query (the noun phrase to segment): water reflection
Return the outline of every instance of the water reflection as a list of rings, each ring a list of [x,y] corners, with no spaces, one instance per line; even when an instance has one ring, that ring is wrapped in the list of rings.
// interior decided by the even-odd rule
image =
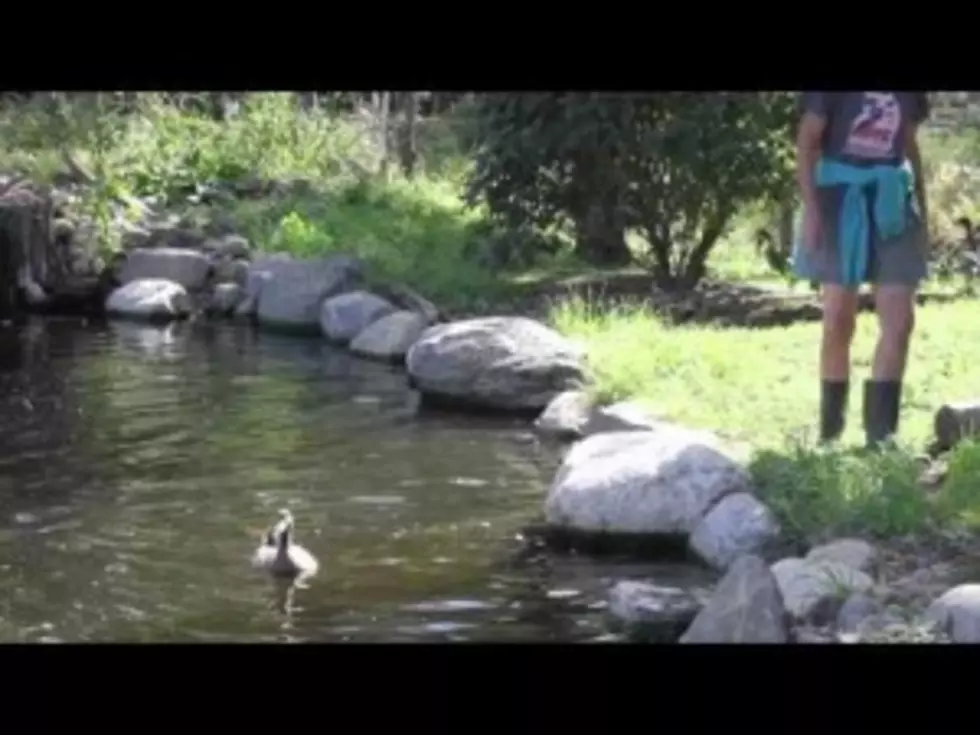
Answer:
[[[607,585],[623,575],[652,573],[675,585],[701,578],[689,570],[624,568],[559,557],[516,563],[518,529],[539,511],[556,459],[522,437],[527,428],[509,421],[417,414],[418,401],[397,369],[360,361],[318,342],[254,334],[247,329],[182,325],[160,328],[121,323],[103,326],[53,321],[0,332],[0,601],[0,641],[325,641],[590,640],[603,634],[602,603]],[[321,560],[321,570],[305,589],[273,583],[248,564],[260,530],[281,506],[296,514],[302,544]]]

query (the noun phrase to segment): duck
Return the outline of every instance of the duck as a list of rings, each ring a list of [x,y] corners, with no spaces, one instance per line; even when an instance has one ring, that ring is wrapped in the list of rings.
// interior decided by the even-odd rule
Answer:
[[[283,509],[279,511],[279,520],[263,537],[262,543],[255,551],[252,558],[253,568],[265,571],[276,577],[284,578],[307,577],[315,575],[319,568],[319,563],[312,553],[302,546],[293,542],[295,520],[289,510]]]

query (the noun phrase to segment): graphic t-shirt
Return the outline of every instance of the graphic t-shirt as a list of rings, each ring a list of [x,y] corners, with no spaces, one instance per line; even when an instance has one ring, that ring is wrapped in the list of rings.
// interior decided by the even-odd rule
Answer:
[[[928,98],[925,92],[864,91],[850,92],[803,92],[802,97],[802,110],[825,116],[827,121],[824,143],[824,154],[857,165],[900,164],[905,157],[904,140],[906,129],[925,120],[929,112]]]

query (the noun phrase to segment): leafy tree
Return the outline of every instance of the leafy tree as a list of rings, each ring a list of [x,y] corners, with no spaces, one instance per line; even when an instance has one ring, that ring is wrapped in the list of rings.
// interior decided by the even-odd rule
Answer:
[[[792,187],[792,127],[795,117],[793,94],[777,92],[674,92],[666,93],[542,93],[487,96],[476,105],[481,144],[470,186],[471,201],[485,201],[493,215],[510,226],[554,227],[570,223],[575,227],[578,254],[590,263],[622,263],[634,258],[650,268],[661,287],[690,288],[703,277],[709,254],[741,206],[762,199],[781,200]],[[626,244],[626,232],[637,230],[649,243],[645,252],[632,253]]]

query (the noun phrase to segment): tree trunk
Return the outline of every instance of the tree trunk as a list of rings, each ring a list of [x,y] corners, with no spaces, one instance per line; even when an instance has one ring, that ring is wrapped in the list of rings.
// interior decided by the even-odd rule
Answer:
[[[576,224],[577,232],[576,255],[589,265],[604,266],[624,266],[632,262],[632,255],[627,245],[624,228],[616,221],[615,213],[601,203],[594,203],[589,205],[585,213]]]
[[[419,101],[419,92],[406,92],[403,106],[404,112],[403,124],[401,128],[400,155],[402,168],[406,177],[411,178],[414,174],[418,155],[417,150],[417,128]]]
[[[376,125],[376,138],[379,151],[379,173],[383,175],[387,174],[389,163],[389,116],[391,105],[391,93],[386,91],[372,93],[372,104]]]

